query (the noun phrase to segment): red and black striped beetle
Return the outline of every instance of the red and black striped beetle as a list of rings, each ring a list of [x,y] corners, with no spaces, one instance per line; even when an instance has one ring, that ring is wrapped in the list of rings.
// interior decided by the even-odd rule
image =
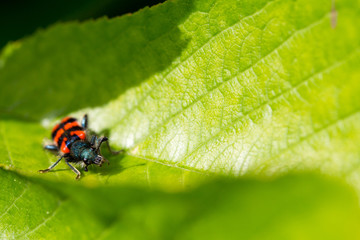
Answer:
[[[73,172],[77,174],[76,179],[79,179],[81,174],[80,171],[70,164],[71,162],[83,165],[85,171],[88,171],[88,165],[94,164],[101,166],[105,162],[109,162],[101,155],[100,148],[102,143],[106,141],[109,151],[113,154],[117,154],[123,151],[112,151],[108,142],[108,138],[104,136],[99,138],[95,134],[88,139],[88,116],[85,114],[81,122],[81,126],[78,122],[77,119],[70,117],[63,118],[60,123],[53,127],[51,137],[52,135],[53,144],[45,145],[44,148],[51,151],[58,151],[60,155],[60,158],[48,168],[44,170],[39,170],[39,172],[44,173],[49,171],[55,167],[59,163],[62,158],[64,158],[67,165],[71,168]]]

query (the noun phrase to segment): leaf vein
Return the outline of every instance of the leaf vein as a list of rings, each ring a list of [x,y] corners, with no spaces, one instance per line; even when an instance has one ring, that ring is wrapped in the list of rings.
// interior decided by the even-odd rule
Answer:
[[[360,113],[360,108],[358,108],[343,116],[329,123],[322,126],[306,136],[302,138],[298,141],[291,144],[286,148],[279,152],[273,156],[266,160],[268,162],[279,156],[292,149],[304,142],[315,136],[319,133],[323,131],[325,131],[332,127],[333,127],[340,123],[350,119],[350,118],[359,113]]]
[[[302,29],[296,31],[287,38],[286,40],[276,47],[265,56],[257,61],[253,64],[243,71],[228,79],[219,84],[208,91],[204,94],[200,96],[188,105],[172,115],[168,118],[161,124],[160,124],[148,133],[148,134],[136,142],[141,142],[149,136],[153,134],[155,132],[162,126],[169,122],[184,111],[199,102],[204,98],[217,89],[237,76],[249,70],[252,70],[253,66],[258,63],[262,60],[267,57],[272,53],[279,49],[280,47],[284,45],[293,37],[298,33],[300,33],[318,24],[324,20],[329,14],[327,13],[322,17],[318,20],[312,23],[306,27]]]
[[[28,236],[28,235],[33,233],[37,231],[39,228],[43,226],[50,220],[54,217],[60,208],[60,207],[63,202],[61,201],[60,200],[56,208],[51,215],[44,219],[43,222],[42,222],[36,227],[31,230],[30,230],[27,232],[17,236],[17,237],[24,236]]]
[[[330,71],[335,68],[343,64],[353,57],[357,53],[359,49],[357,49],[350,54],[342,60],[338,61],[327,67],[313,74],[312,74],[302,81],[301,81],[292,87],[285,91],[274,96],[274,97],[263,103],[251,110],[245,113],[241,116],[235,119],[228,125],[223,128],[217,133],[206,140],[198,146],[191,152],[184,157],[184,160],[190,156],[195,152],[202,146],[216,137],[223,131],[234,125],[237,122],[256,111],[280,98],[294,90],[304,84],[310,80],[315,76],[324,73],[322,72]]]
[[[193,56],[198,52],[203,50],[204,47],[211,43],[211,40],[215,39],[216,37],[225,32],[229,29],[231,29],[238,24],[243,22],[243,21],[256,15],[256,14],[260,14],[266,7],[272,3],[276,2],[276,0],[272,0],[274,1],[269,1],[265,6],[254,13],[248,16],[244,17],[235,23],[231,25],[220,31],[213,36],[211,37],[205,42],[197,49],[194,51],[182,61],[170,69],[168,73],[166,73],[162,80],[155,84],[140,100],[129,110],[127,114],[125,114],[123,118],[119,120],[118,125],[122,123],[126,118],[130,116],[131,113],[138,109],[140,105],[144,102],[146,98],[150,96],[152,92],[154,92],[160,84],[164,82],[169,75],[181,66],[189,59]]]
[[[4,212],[0,215],[0,219],[13,207],[16,203],[25,193],[28,189],[29,187],[27,182],[26,186],[18,197],[15,199],[14,200]]]

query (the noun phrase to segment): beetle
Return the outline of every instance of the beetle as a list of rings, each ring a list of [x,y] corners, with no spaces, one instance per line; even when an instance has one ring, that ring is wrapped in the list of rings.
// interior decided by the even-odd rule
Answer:
[[[101,167],[104,162],[110,163],[101,154],[100,149],[101,145],[105,142],[111,154],[119,154],[124,150],[116,151],[111,150],[107,136],[99,137],[96,135],[92,135],[90,139],[88,136],[88,117],[85,113],[80,125],[76,118],[68,117],[63,118],[60,123],[53,127],[51,135],[54,144],[45,145],[44,149],[51,151],[57,151],[61,157],[56,162],[46,169],[38,171],[44,173],[48,172],[52,169],[64,158],[66,163],[76,175],[76,179],[79,179],[81,174],[79,170],[74,167],[71,163],[79,164],[83,166],[85,171],[88,171],[88,165],[94,164]]]

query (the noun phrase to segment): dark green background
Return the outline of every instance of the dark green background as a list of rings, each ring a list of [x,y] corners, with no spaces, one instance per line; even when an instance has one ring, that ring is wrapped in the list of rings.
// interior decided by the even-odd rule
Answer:
[[[165,1],[163,0],[134,0],[130,1],[118,0],[79,0],[75,1],[69,0],[53,0],[55,1],[39,0],[30,1],[26,0],[4,0],[0,2],[0,50],[8,42],[17,40],[30,35],[39,29],[44,28],[57,22],[72,21],[76,20],[83,21],[87,19],[100,18],[98,17],[107,16],[110,18],[128,13],[132,13],[147,6],[151,6]]]

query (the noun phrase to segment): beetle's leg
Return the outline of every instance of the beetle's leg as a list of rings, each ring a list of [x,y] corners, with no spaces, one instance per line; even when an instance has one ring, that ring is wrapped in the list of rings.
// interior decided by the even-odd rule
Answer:
[[[65,155],[62,156],[53,164],[48,168],[44,170],[39,170],[40,173],[45,173],[49,171],[56,166]]]
[[[105,142],[106,142],[107,147],[109,151],[111,154],[116,155],[123,152],[124,150],[117,151],[113,151],[110,146],[108,140],[108,139],[105,135],[104,137],[98,138],[97,141],[97,146],[96,151],[100,153],[100,148],[102,143]]]
[[[118,151],[113,151],[110,146],[109,143],[109,141],[106,141],[106,144],[109,151],[112,155],[116,155],[124,152],[124,150],[123,149]]]
[[[56,145],[50,144],[49,145],[45,145],[44,148],[44,149],[52,151],[58,151],[58,147]]]
[[[78,170],[69,163],[68,160],[65,160],[66,164],[71,168],[73,172],[77,174],[76,179],[79,179],[81,174],[79,171],[80,170]]]
[[[96,141],[97,137],[96,135],[93,135],[90,141],[91,146],[94,146]]]
[[[85,129],[89,128],[88,127],[88,118],[87,114],[85,114],[81,122],[82,127]]]
[[[101,145],[104,141],[108,141],[108,138],[104,136],[104,137],[97,138],[96,141],[96,152],[100,153],[100,149]]]

